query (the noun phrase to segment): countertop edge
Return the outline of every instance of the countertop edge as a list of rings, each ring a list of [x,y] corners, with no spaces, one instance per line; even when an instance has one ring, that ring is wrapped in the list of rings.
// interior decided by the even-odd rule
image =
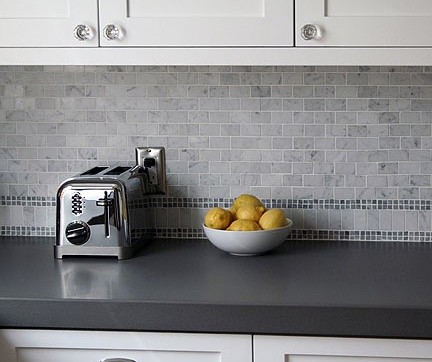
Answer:
[[[300,306],[262,306],[246,305],[146,302],[140,301],[58,300],[0,299],[0,315],[7,316],[7,320],[0,319],[0,328],[28,328],[51,329],[136,331],[212,333],[290,335],[313,336],[400,338],[431,339],[432,333],[432,308],[326,307]]]

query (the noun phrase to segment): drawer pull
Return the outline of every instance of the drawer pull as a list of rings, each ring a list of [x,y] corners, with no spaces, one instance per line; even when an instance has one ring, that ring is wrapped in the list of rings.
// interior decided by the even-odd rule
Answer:
[[[131,359],[125,358],[107,358],[100,361],[101,362],[136,362],[136,361]]]
[[[114,24],[108,24],[103,30],[103,34],[106,39],[110,41],[115,40],[119,40],[123,38],[123,32],[122,28]]]
[[[90,40],[94,38],[94,32],[92,28],[88,26],[83,24],[80,24],[76,26],[74,30],[74,35],[77,40],[81,41]]]
[[[322,35],[321,30],[319,27],[313,24],[305,24],[301,29],[301,33],[300,31],[301,36],[304,40],[309,41],[313,39],[317,39],[321,38]]]

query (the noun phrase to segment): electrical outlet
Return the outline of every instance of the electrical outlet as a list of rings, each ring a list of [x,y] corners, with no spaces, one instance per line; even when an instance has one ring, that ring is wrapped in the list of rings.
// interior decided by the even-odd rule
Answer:
[[[149,178],[149,182],[154,188],[156,193],[166,193],[166,172],[165,155],[165,151],[164,147],[136,147],[136,163],[140,166],[147,170]]]

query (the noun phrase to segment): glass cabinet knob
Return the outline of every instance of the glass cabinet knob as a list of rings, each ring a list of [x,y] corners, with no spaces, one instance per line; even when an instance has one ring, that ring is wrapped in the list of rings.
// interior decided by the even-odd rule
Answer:
[[[304,40],[308,41],[313,39],[317,39],[321,37],[321,32],[318,26],[311,24],[305,24],[301,29],[301,36]]]
[[[90,40],[94,38],[94,33],[91,27],[88,26],[83,24],[80,24],[76,26],[74,30],[74,35],[77,40],[81,41]]]
[[[123,33],[122,29],[118,26],[114,24],[109,24],[104,28],[103,33],[104,37],[108,40],[118,40],[122,38],[123,37]]]

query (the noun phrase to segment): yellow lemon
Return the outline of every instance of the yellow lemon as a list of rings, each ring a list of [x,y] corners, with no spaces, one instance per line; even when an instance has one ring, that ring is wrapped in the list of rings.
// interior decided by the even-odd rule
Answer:
[[[236,214],[236,218],[239,219],[246,219],[251,220],[257,222],[260,220],[261,216],[265,211],[265,208],[262,206],[255,206],[247,205],[241,207],[237,209]]]
[[[229,211],[231,214],[231,221],[235,221],[236,219],[236,210],[234,206],[231,206],[229,210]]]
[[[263,214],[259,220],[259,224],[261,228],[265,230],[278,228],[288,225],[287,220],[284,211],[281,209],[270,209]]]
[[[260,226],[255,221],[243,219],[239,219],[231,223],[227,230],[232,231],[253,231],[260,230]]]
[[[233,206],[237,211],[240,207],[247,206],[264,206],[258,198],[253,195],[247,194],[241,194],[234,201]]]
[[[230,225],[231,219],[231,214],[229,211],[222,208],[217,207],[211,209],[207,212],[205,216],[204,223],[207,227],[215,229],[225,229]]]

